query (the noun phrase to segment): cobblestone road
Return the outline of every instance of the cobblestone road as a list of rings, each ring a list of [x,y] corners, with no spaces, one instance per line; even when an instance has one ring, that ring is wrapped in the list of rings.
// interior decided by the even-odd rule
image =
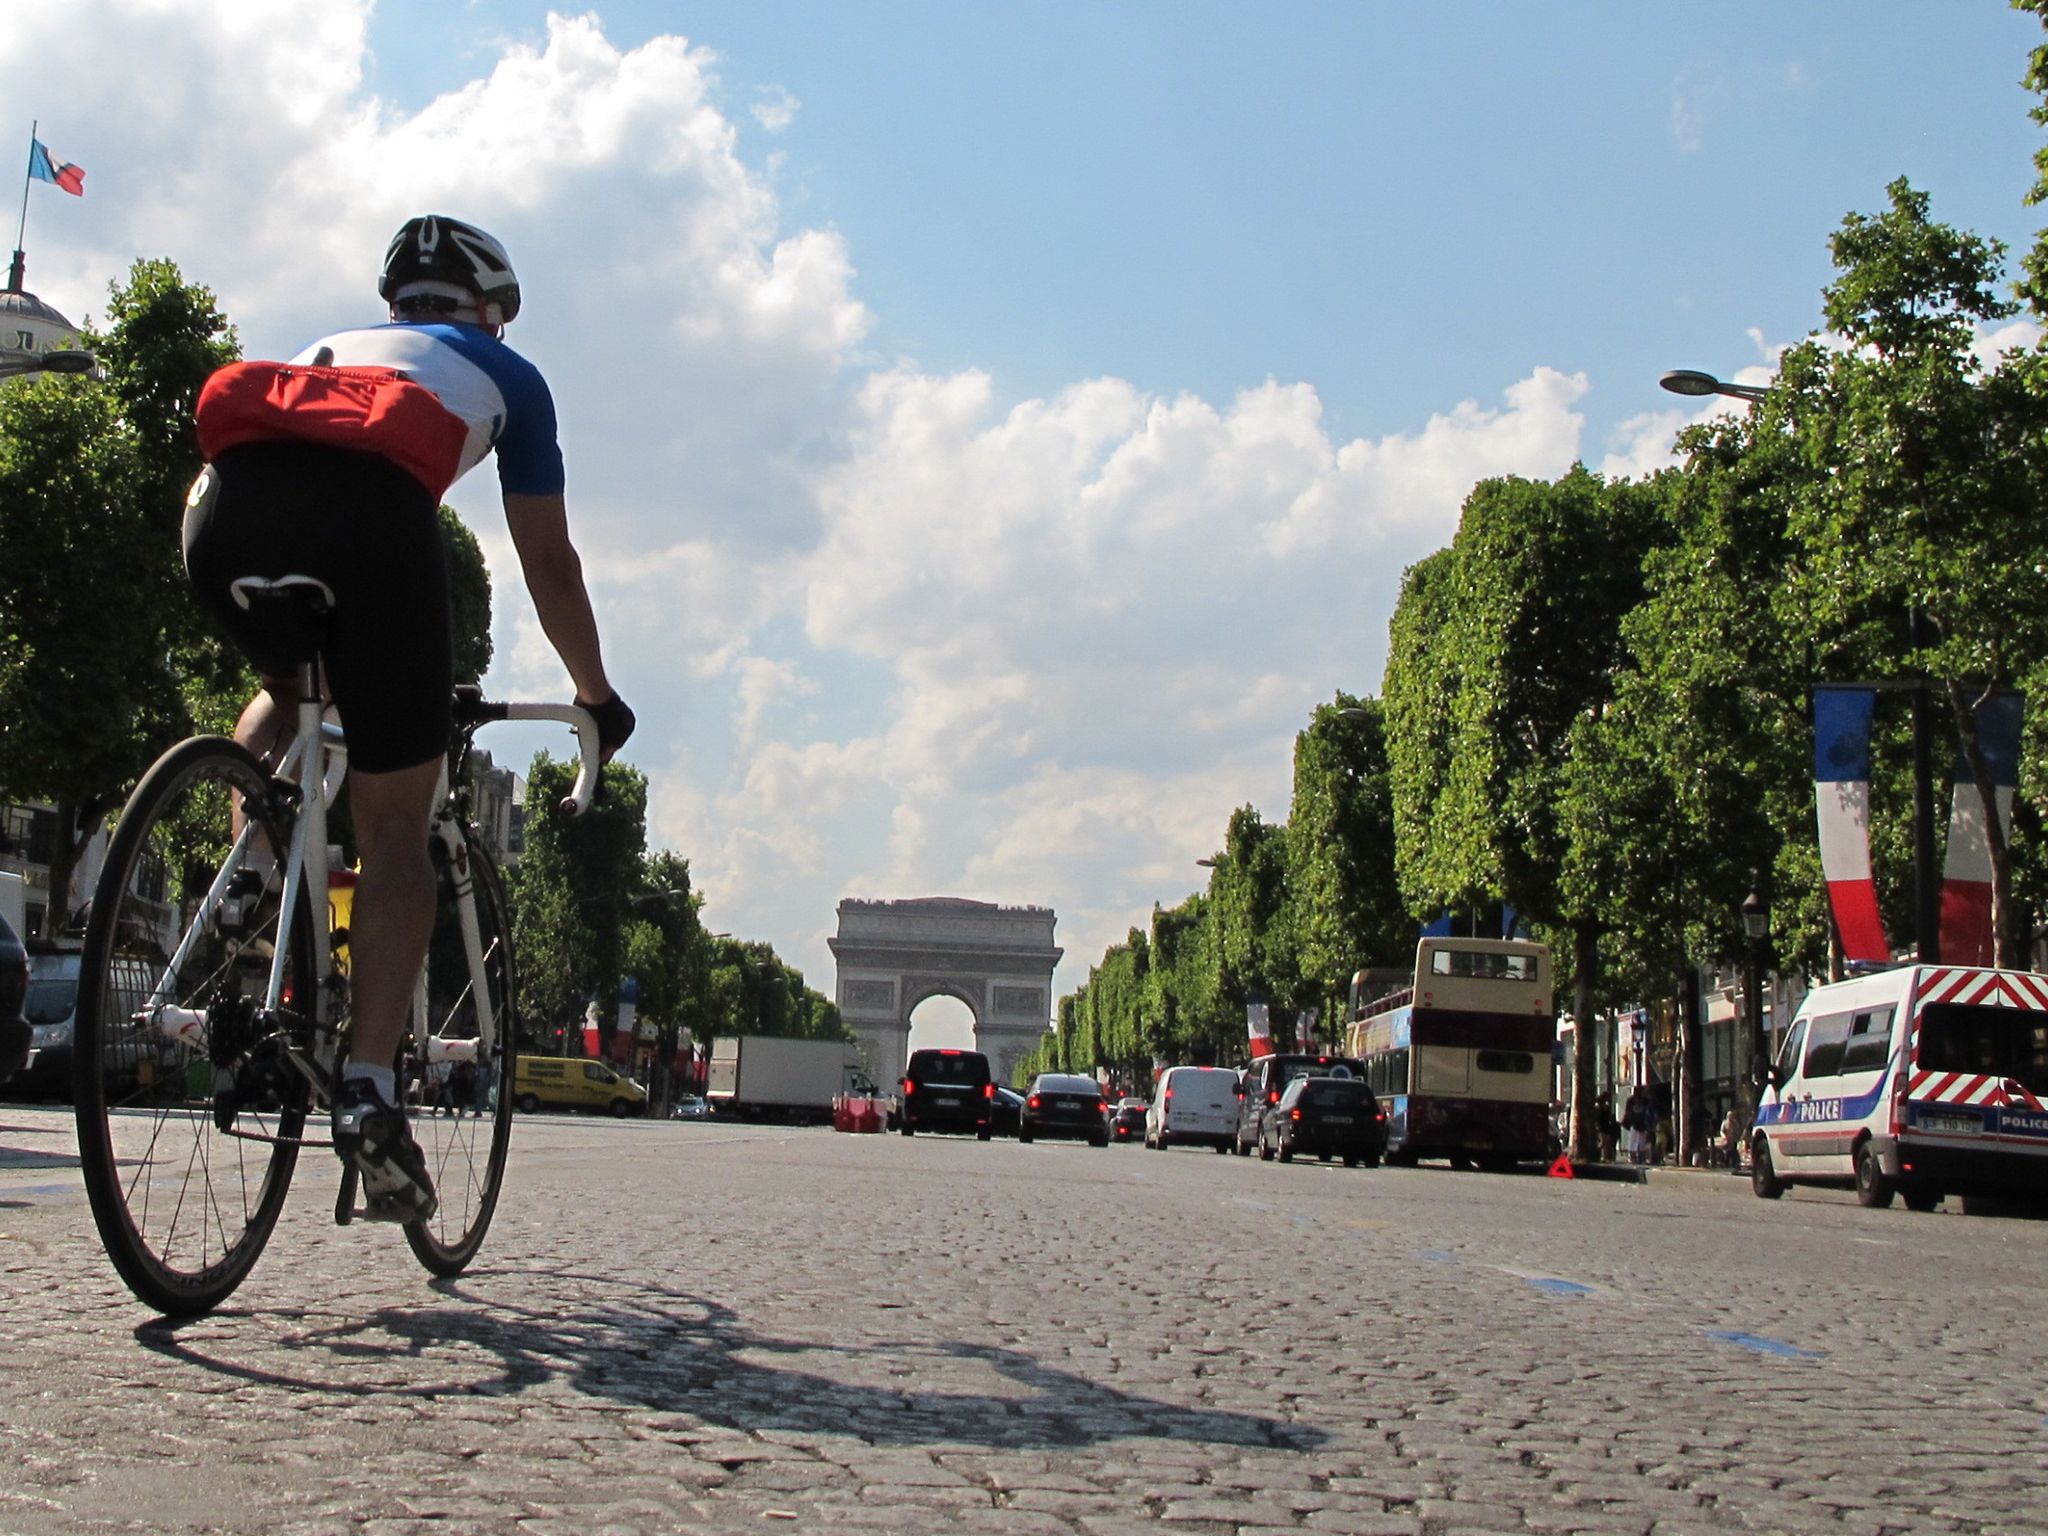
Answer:
[[[334,1229],[326,1163],[308,1160],[276,1238],[250,1282],[213,1318],[166,1327],[132,1302],[97,1249],[64,1113],[0,1104],[0,1531],[513,1532],[560,1536],[613,1532],[1365,1533],[2048,1530],[2048,1391],[2041,1369],[2048,1222],[1863,1210],[1827,1193],[1757,1203],[1727,1176],[1629,1186],[1467,1174],[1273,1165],[1203,1153],[554,1118],[521,1121],[507,1205],[471,1274],[432,1284],[392,1229]]]

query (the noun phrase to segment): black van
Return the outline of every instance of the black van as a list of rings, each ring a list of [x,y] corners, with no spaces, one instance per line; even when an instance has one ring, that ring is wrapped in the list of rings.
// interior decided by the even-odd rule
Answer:
[[[1293,1078],[1312,1075],[1364,1079],[1366,1075],[1363,1060],[1344,1056],[1283,1053],[1254,1058],[1242,1074],[1239,1102],[1239,1118],[1231,1150],[1244,1157],[1260,1146],[1263,1117],[1276,1104]]]
[[[898,1128],[907,1137],[919,1130],[972,1132],[983,1141],[991,1136],[990,1115],[994,1087],[988,1057],[979,1051],[931,1048],[912,1051],[905,1072]]]

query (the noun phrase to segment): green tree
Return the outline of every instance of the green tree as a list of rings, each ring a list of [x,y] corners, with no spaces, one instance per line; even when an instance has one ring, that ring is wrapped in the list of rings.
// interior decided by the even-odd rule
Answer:
[[[138,495],[146,476],[139,443],[121,421],[114,392],[89,380],[52,378],[0,388],[0,797],[50,801],[58,820],[44,933],[54,938],[72,911],[72,879],[79,853],[126,785],[182,724],[164,705],[176,693],[159,638],[163,613],[162,556]]]
[[[1170,909],[1153,908],[1148,948],[1151,961],[1146,978],[1146,1010],[1156,1022],[1158,1043],[1154,1053],[1170,1064],[1209,1063],[1232,1060],[1242,1053],[1244,1023],[1241,1005],[1234,1009],[1219,991],[1208,896],[1197,892]]]
[[[1287,857],[1284,826],[1268,825],[1254,806],[1246,805],[1231,813],[1223,849],[1214,860],[1209,880],[1207,914],[1213,934],[1208,954],[1218,994],[1240,1010],[1257,995],[1268,999],[1277,1032],[1281,1017],[1291,1018],[1298,975],[1291,936],[1285,928]]]
[[[86,334],[120,403],[124,427],[135,436],[140,468],[135,490],[139,516],[155,536],[159,562],[155,610],[188,719],[204,730],[226,731],[254,688],[254,676],[189,595],[182,572],[180,532],[187,492],[202,465],[192,411],[207,377],[240,356],[237,336],[207,287],[186,282],[177,264],[166,259],[137,259],[123,283],[111,285],[106,332]]]
[[[2033,660],[2048,653],[2048,600],[2039,573],[2048,567],[2048,536],[2037,511],[2048,470],[2048,365],[2037,352],[1988,370],[1976,352],[1980,326],[2010,316],[2014,306],[2000,298],[2002,247],[1930,219],[1928,198],[1903,179],[1891,183],[1884,213],[1848,216],[1830,243],[1838,275],[1823,293],[1826,324],[1845,346],[1814,337],[1786,354],[1779,374],[1789,425],[1811,468],[1792,504],[1791,533],[1801,550],[1794,590],[1822,676],[1927,676],[1939,681],[1955,741],[1984,794],[1991,846],[1995,963],[2010,964],[2019,952],[2005,836],[1990,808],[1991,789],[1975,730],[1975,706],[1988,688],[2014,685]]]
[[[453,636],[454,677],[457,683],[476,683],[488,669],[494,652],[491,632],[492,584],[479,541],[450,506],[439,507],[439,517],[447,550]]]
[[[575,765],[543,753],[535,756],[527,776],[525,846],[512,896],[524,1018],[542,1041],[579,1028],[587,1002],[597,1002],[601,1019],[614,1018],[618,984],[626,972],[627,939],[645,856],[646,779],[637,769],[616,760],[604,769],[605,794],[577,819],[559,810],[574,781]]]
[[[633,917],[625,939],[625,972],[638,981],[638,1016],[656,1030],[657,1100],[667,1102],[677,1050],[686,1030],[693,1044],[707,1035],[704,1007],[709,982],[709,942],[700,922],[702,897],[692,889],[688,860],[666,850],[647,857],[640,876],[640,890],[629,904]]]
[[[1385,686],[1396,813],[1396,865],[1407,910],[1419,912],[1508,904],[1539,927],[1567,937],[1567,963],[1576,985],[1574,1015],[1585,1027],[1596,1009],[1602,919],[1558,881],[1580,820],[1569,814],[1574,749],[1586,740],[1582,722],[1604,714],[1627,659],[1621,622],[1644,597],[1644,557],[1667,537],[1656,489],[1601,478],[1577,466],[1555,483],[1510,479],[1482,482],[1468,498],[1452,548],[1409,571],[1393,624]],[[1578,1051],[1575,1104],[1582,1110],[1592,1102],[1591,1053]],[[1575,1150],[1592,1154],[1591,1115],[1575,1114]]]
[[[1378,701],[1339,693],[1331,704],[1318,706],[1308,727],[1295,738],[1292,794],[1287,827],[1289,926],[1294,936],[1304,1005],[1320,1007],[1327,1031],[1335,1031],[1342,1017],[1349,975],[1362,966],[1403,961],[1412,950],[1414,923],[1400,904],[1394,861],[1395,840],[1384,709]]]

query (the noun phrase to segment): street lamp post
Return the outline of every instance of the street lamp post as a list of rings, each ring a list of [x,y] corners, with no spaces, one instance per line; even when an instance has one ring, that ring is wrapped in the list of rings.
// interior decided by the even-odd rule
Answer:
[[[1741,905],[1740,912],[1745,938],[1744,1011],[1744,1045],[1741,1083],[1746,1121],[1753,1122],[1761,1090],[1762,1071],[1767,1061],[1764,1045],[1762,997],[1762,961],[1769,930],[1770,911],[1757,886],[1756,872],[1752,871],[1751,890]]]

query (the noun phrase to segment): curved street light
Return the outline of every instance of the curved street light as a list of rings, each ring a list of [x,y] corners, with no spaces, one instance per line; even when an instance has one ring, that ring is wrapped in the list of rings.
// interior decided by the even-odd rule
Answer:
[[[1701,397],[1717,394],[1739,399],[1754,404],[1768,398],[1769,387],[1727,382],[1701,370],[1679,369],[1665,372],[1660,379],[1660,386],[1670,392],[1691,397]]]
[[[97,370],[98,360],[95,354],[87,351],[68,349],[39,352],[0,348],[0,378],[43,372],[70,374],[90,374]]]

